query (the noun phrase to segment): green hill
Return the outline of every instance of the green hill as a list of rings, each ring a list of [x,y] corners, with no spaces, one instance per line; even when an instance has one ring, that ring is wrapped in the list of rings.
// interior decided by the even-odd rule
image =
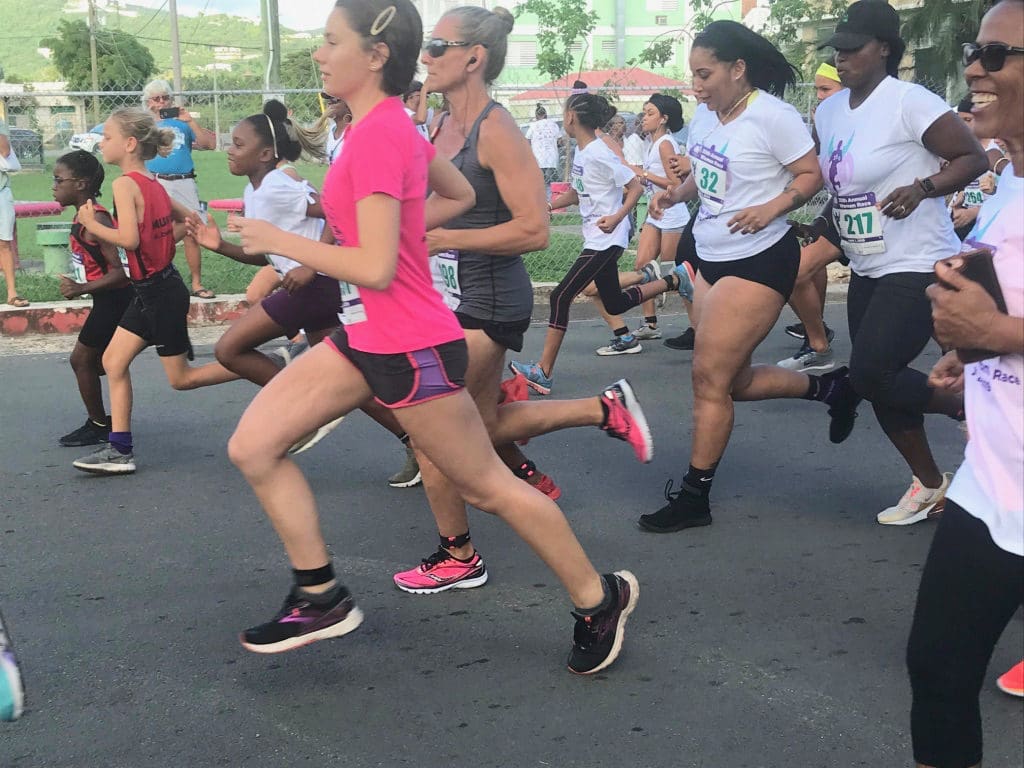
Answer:
[[[32,13],[24,17],[23,0],[0,0],[0,19],[7,20],[0,28],[0,64],[8,81],[50,81],[60,79],[51,62],[37,51],[41,40],[54,34],[61,19],[85,19],[84,3],[65,0],[34,0]],[[253,75],[263,72],[263,36],[259,24],[246,19],[220,13],[195,17],[179,16],[179,36],[182,42],[182,59],[186,82],[189,74],[200,74],[202,67],[216,62],[230,66],[232,75]],[[122,3],[119,10],[98,13],[100,23],[136,36],[152,53],[159,72],[168,74],[171,68],[170,27],[168,13]],[[293,31],[282,28],[282,54],[300,50],[308,50],[318,45],[318,34],[311,39],[288,39]],[[214,47],[234,48],[239,50],[216,52]]]

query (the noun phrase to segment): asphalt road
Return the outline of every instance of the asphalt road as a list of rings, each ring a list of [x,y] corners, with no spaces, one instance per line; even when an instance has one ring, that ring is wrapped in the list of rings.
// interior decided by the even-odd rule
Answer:
[[[341,573],[368,617],[357,633],[271,658],[248,653],[236,641],[238,630],[271,617],[290,585],[283,551],[243,480],[225,458],[226,439],[255,390],[244,382],[186,394],[170,391],[152,352],[135,367],[137,475],[123,478],[89,478],[70,467],[83,450],[58,448],[56,437],[82,423],[82,410],[64,354],[0,356],[0,604],[14,633],[27,678],[29,711],[19,723],[0,727],[0,768],[391,766],[417,765],[761,768],[910,765],[909,699],[903,656],[919,577],[934,525],[890,529],[874,523],[875,512],[899,499],[910,476],[866,407],[848,443],[830,445],[822,406],[798,401],[739,404],[732,443],[715,481],[713,527],[664,536],[641,533],[634,519],[661,505],[664,482],[685,472],[690,428],[690,355],[650,342],[642,355],[607,359],[592,355],[608,333],[588,319],[571,328],[556,375],[556,396],[583,396],[626,374],[635,383],[654,429],[657,457],[649,467],[636,464],[628,447],[591,428],[533,440],[527,451],[564,489],[562,507],[599,569],[631,568],[641,580],[641,597],[620,662],[594,679],[576,678],[564,670],[572,626],[568,601],[551,574],[503,524],[477,512],[472,518],[474,538],[489,566],[492,581],[480,589],[417,597],[394,590],[390,574],[432,552],[436,539],[421,489],[389,490],[384,480],[403,460],[399,447],[358,414],[300,460],[320,500],[324,528]],[[987,766],[1022,765],[1022,703],[996,691],[993,678],[1021,658],[1024,631],[1018,614],[996,650],[983,694]],[[936,417],[927,422],[941,466],[952,471],[962,455],[963,438],[954,424]],[[755,356],[772,363],[795,347],[778,327]],[[829,305],[828,322],[841,331],[836,348],[846,355],[844,306]],[[525,357],[539,354],[544,328],[530,331]],[[666,330],[679,333],[683,319],[670,316]]]

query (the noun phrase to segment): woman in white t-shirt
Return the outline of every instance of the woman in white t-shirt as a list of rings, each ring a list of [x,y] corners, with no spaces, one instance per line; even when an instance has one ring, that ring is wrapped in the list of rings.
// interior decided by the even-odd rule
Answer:
[[[578,143],[572,167],[572,187],[549,202],[549,209],[578,205],[582,219],[583,251],[550,295],[549,325],[541,358],[538,362],[526,364],[514,360],[510,365],[512,371],[523,375],[531,387],[542,395],[551,394],[553,368],[567,328],[571,303],[591,282],[595,283],[604,308],[612,315],[618,315],[668,290],[678,289],[678,278],[674,273],[661,280],[653,264],[633,278],[643,284],[621,289],[617,263],[628,241],[629,233],[628,215],[642,194],[642,187],[633,170],[624,164],[596,133],[597,129],[607,123],[616,112],[603,96],[583,92],[569,98],[566,105],[563,122],[566,133]],[[623,323],[615,336],[633,340]]]
[[[909,466],[913,481],[899,501],[876,515],[879,524],[906,526],[940,513],[949,479],[936,465],[924,428],[925,413],[963,418],[960,397],[929,387],[926,374],[909,367],[933,336],[931,313],[925,290],[934,281],[933,264],[960,249],[943,197],[965,186],[988,168],[984,152],[970,131],[942,99],[921,86],[895,79],[905,45],[899,37],[899,14],[886,3],[863,0],[852,5],[826,44],[836,50],[836,66],[845,89],[822,102],[814,115],[821,169],[833,201],[828,205],[852,273],[846,304],[851,342],[850,379],[858,395],[870,401],[880,426]]]
[[[1005,141],[1013,164],[1008,164],[994,196],[984,202],[963,249],[985,248],[993,252],[993,265],[1008,312],[1000,312],[984,287],[955,273],[943,260],[934,265],[938,281],[929,288],[936,338],[946,348],[988,350],[986,359],[964,365],[957,351],[945,355],[933,369],[929,381],[935,388],[964,393],[969,438],[964,459],[948,490],[946,501],[923,571],[906,654],[913,694],[911,721],[914,757],[918,766],[976,766],[982,763],[982,728],[979,697],[990,658],[1005,628],[1024,601],[1024,340],[1024,128],[1020,117],[1024,112],[1024,4],[1018,0],[1002,0],[983,17],[976,44],[965,46],[965,76],[973,96],[974,133],[980,137],[997,137]],[[998,680],[1002,690],[1021,696],[1020,664]]]
[[[28,306],[29,302],[16,293],[13,245],[16,224],[13,197],[10,186],[10,173],[21,169],[7,136],[0,132],[0,268],[4,273],[7,291],[7,304],[19,308]]]
[[[303,329],[311,345],[319,342],[339,324],[340,292],[338,282],[292,260],[276,255],[246,255],[241,246],[224,240],[215,222],[211,218],[205,226],[197,220],[189,223],[190,230],[202,246],[242,263],[271,265],[280,277],[280,287],[233,323],[216,344],[215,353],[219,362],[230,370],[260,386],[266,385],[280,370],[280,366],[257,349],[261,344],[279,337],[293,338]],[[304,150],[312,152],[316,150],[289,120],[283,104],[273,99],[265,105],[263,113],[245,118],[234,128],[228,154],[229,171],[235,176],[248,176],[249,182],[243,194],[246,217],[271,221],[281,228],[315,241],[320,239],[324,224],[317,191],[290,166]]]
[[[672,134],[681,130],[684,124],[681,104],[677,98],[655,92],[644,105],[641,117],[641,129],[652,139],[641,164],[632,166],[649,196],[658,190],[668,189],[680,184],[680,177],[669,170],[670,160],[680,152],[680,146]],[[662,262],[674,260],[680,237],[690,217],[686,206],[680,205],[667,209],[660,218],[648,218],[641,227],[637,251],[636,268],[641,269],[647,264],[653,262],[658,265]],[[644,323],[632,333],[640,340],[661,338],[661,333],[658,329],[655,305],[652,300],[643,305]],[[683,298],[688,313],[692,294],[692,275],[689,275],[691,284]],[[685,159],[679,172],[685,176],[689,171],[689,161]]]
[[[641,516],[639,523],[645,530],[662,533],[711,524],[709,495],[716,468],[726,448],[733,425],[734,401],[789,397],[821,401],[849,422],[852,396],[845,369],[816,376],[769,366],[751,366],[751,354],[775,323],[794,286],[800,263],[800,245],[785,216],[811,198],[822,185],[811,136],[797,111],[780,99],[786,87],[795,84],[796,71],[768,40],[735,21],[715,21],[695,37],[689,59],[695,92],[700,103],[690,125],[687,144],[692,173],[681,186],[654,195],[650,212],[656,217],[681,201],[700,198],[693,231],[698,259],[694,312],[697,321],[692,372],[694,433],[689,466],[679,492],[666,494],[667,504],[654,513]]]
[[[535,158],[542,171],[546,185],[558,180],[558,141],[562,133],[556,121],[547,117],[546,109],[538,103],[535,113],[535,120],[528,125],[526,135]]]

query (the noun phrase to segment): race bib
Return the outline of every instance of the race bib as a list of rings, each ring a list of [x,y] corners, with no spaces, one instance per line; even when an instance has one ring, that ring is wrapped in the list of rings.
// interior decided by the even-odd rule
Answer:
[[[847,196],[837,196],[834,201],[833,214],[836,228],[840,235],[844,251],[850,254],[862,256],[884,253],[886,249],[883,234],[882,215],[876,205],[876,197],[873,192]]]
[[[459,255],[457,251],[444,251],[430,256],[431,275],[434,288],[441,295],[449,309],[456,312],[461,303],[461,288],[459,282],[459,272],[458,265]]]
[[[963,208],[971,208],[980,207],[984,201],[984,194],[978,181],[974,181],[964,191]]]
[[[693,177],[696,183],[701,205],[709,214],[718,215],[724,207],[728,181],[728,169],[729,161],[726,156],[701,144],[697,144],[692,148],[691,159]]]
[[[117,252],[123,268],[126,275],[130,274],[129,269],[129,264],[127,252],[124,248],[118,247]]]
[[[84,283],[88,282],[82,255],[72,251],[71,263],[72,269],[72,275],[76,283]]]
[[[339,281],[341,296],[341,311],[338,316],[343,325],[351,325],[367,321],[366,312],[359,291],[358,287],[344,281]]]

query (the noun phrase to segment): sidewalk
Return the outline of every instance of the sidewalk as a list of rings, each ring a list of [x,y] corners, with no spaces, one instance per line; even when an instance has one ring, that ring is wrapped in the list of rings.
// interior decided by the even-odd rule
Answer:
[[[34,303],[27,308],[16,308],[0,303],[0,337],[16,337],[34,334],[78,334],[92,306],[91,300]],[[189,316],[189,327],[217,326],[229,323],[246,312],[249,306],[243,295],[220,295],[213,299],[192,298]],[[556,283],[536,283],[534,287],[535,319],[546,319],[549,295]],[[831,302],[846,302],[847,282],[830,281],[827,298]],[[581,296],[575,301],[584,303],[588,298]]]

